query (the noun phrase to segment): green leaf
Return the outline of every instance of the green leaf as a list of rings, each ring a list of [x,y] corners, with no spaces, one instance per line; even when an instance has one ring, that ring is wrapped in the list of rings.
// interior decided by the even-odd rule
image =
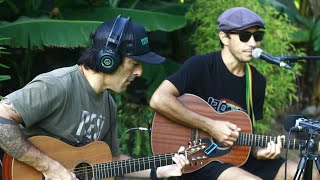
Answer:
[[[1,52],[0,50],[0,54],[7,54],[7,55],[11,53],[7,52]]]
[[[120,13],[124,17],[129,17],[133,20],[144,26],[147,31],[153,31],[158,30],[167,31],[171,31],[182,28],[186,25],[186,20],[184,15],[174,15],[166,13],[140,10],[121,8],[116,8],[102,7],[104,8],[99,8],[80,10],[69,12],[63,13],[65,19],[72,20],[84,20],[105,21],[115,19]]]
[[[9,38],[1,38],[0,36],[0,41],[5,40],[11,39]]]
[[[89,45],[89,33],[99,26],[103,22],[97,21],[78,21],[62,20],[40,19],[26,19],[22,20],[19,20],[13,23],[8,23],[0,26],[0,35],[11,38],[0,41],[0,45],[6,45],[19,48],[43,49],[44,46],[51,47],[63,47],[68,48],[85,47]]]
[[[9,69],[10,67],[0,63],[0,67],[4,68]]]
[[[0,81],[8,80],[12,78],[8,75],[0,75]]]
[[[184,16],[188,10],[190,6],[191,5],[185,4],[178,4],[174,3],[173,5],[173,3],[168,5],[162,6],[158,6],[154,8],[152,8],[152,11],[155,12],[170,13],[168,14],[182,15]]]
[[[312,17],[308,18],[298,15],[296,15],[298,21],[305,25],[307,28],[312,29],[313,29],[314,25],[315,25],[312,18],[310,18]]]
[[[291,38],[293,42],[309,42],[311,39],[311,31],[308,29],[304,29],[293,33],[292,34],[290,37]]]
[[[314,30],[314,42],[313,42],[315,52],[316,51],[320,51],[320,21],[319,19]]]
[[[57,47],[68,48],[87,47],[89,44],[89,34],[100,25],[103,21],[115,19],[118,14],[121,14],[125,17],[130,17],[139,23],[145,26],[147,31],[161,30],[166,31],[172,31],[180,28],[186,25],[186,21],[184,16],[174,15],[138,10],[114,8],[95,8],[97,9],[85,10],[81,10],[68,14],[65,18],[70,20],[56,20],[39,18],[39,19],[26,18],[24,17],[12,23],[5,22],[1,22],[0,33],[1,37],[7,37],[0,40],[0,45],[7,45],[12,47],[21,48],[42,49],[45,47]]]
[[[174,72],[177,71],[180,66],[181,65],[171,60],[166,60],[164,64],[158,65],[156,65],[144,64],[143,72],[142,77],[143,78],[147,81],[148,86],[147,91],[147,100],[149,101],[154,92],[164,79]]]

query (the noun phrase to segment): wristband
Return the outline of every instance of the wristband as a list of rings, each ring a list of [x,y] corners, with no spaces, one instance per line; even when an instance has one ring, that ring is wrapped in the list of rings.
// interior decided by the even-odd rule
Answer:
[[[150,176],[151,180],[157,180],[157,177],[156,168],[151,168]]]

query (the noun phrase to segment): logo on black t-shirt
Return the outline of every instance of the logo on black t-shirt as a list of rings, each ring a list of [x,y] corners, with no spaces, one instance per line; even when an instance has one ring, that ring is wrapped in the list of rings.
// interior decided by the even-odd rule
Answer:
[[[227,99],[223,99],[219,100],[212,97],[209,97],[207,102],[218,112],[220,113],[232,110],[240,110],[245,112],[245,110],[239,105],[232,101]]]

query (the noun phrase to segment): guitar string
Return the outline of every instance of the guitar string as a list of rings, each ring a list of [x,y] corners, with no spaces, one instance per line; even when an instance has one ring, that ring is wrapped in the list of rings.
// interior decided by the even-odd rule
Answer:
[[[121,167],[125,167],[128,166],[146,164],[145,160],[146,161],[149,161],[149,164],[156,163],[161,161],[164,160],[173,162],[171,158],[172,158],[174,154],[172,153],[173,154],[161,155],[160,155],[156,157],[148,157],[135,159],[125,160],[111,162],[100,164],[96,164],[93,166],[104,166],[108,168],[119,168],[119,165],[117,164],[121,164],[120,168]],[[79,167],[74,169],[74,172],[79,173],[77,172],[81,172],[81,169],[82,171],[84,167]],[[93,168],[88,168],[91,169]],[[86,172],[88,172],[87,170]],[[129,163],[126,163],[127,162]]]
[[[262,135],[248,134],[240,134],[240,135],[237,141],[238,143],[246,141],[247,145],[249,143],[253,144],[251,143],[257,144],[258,142],[258,145],[261,144],[265,146],[267,146],[266,145],[268,141],[273,139],[276,143],[277,141],[276,137]],[[296,139],[292,139],[288,140],[286,139],[282,139],[283,147],[285,147],[288,143],[289,141],[289,144],[296,148],[301,148],[301,145],[295,143]],[[261,139],[261,143],[260,141]],[[250,138],[247,138],[248,137]]]
[[[114,174],[115,174],[113,169],[119,168],[117,169],[120,170],[120,168],[135,165],[139,167],[140,167],[141,164],[146,164],[145,159],[149,159],[149,164],[156,163],[161,161],[164,160],[168,161],[168,160],[172,162],[171,165],[173,162],[173,160],[168,158],[172,158],[174,154],[169,154],[165,155],[160,155],[154,158],[152,157],[148,157],[129,160],[125,160],[110,162],[101,164],[97,164],[93,165],[93,167],[102,166],[104,167],[100,167],[100,170],[103,170],[112,171],[109,173]],[[73,171],[75,174],[80,175],[89,173],[93,172],[92,169],[92,167],[88,168],[90,170],[86,170],[86,167],[77,167],[79,168],[74,168]],[[129,163],[125,163],[128,161],[129,161]],[[118,165],[121,164],[120,166]],[[167,163],[168,165],[168,162]]]
[[[111,174],[115,174],[113,169],[114,169],[118,168],[118,172],[121,168],[126,167],[132,166],[134,165],[140,167],[141,164],[145,164],[148,163],[143,161],[149,161],[149,162],[149,166],[151,166],[150,164],[155,163],[158,161],[160,162],[160,161],[164,160],[168,161],[168,158],[171,158],[175,154],[171,153],[173,154],[168,154],[151,157],[147,157],[135,159],[117,161],[100,164],[96,164],[92,166],[96,167],[99,166],[104,166],[99,169],[104,170],[110,171]],[[237,142],[242,141],[244,141],[245,136],[249,136],[252,138],[247,141],[248,142],[261,144],[259,142],[256,137],[260,137],[258,139],[262,139],[262,144],[265,145],[267,141],[273,139],[277,141],[276,137],[260,135],[246,134],[240,134],[240,136]],[[73,169],[73,172],[79,175],[83,174],[84,173],[90,173],[92,172],[92,168],[87,168],[90,170],[86,170],[86,167],[79,167]],[[289,141],[286,139],[282,139],[283,145],[284,146],[289,142],[290,144],[294,143],[295,140],[290,139]],[[298,143],[298,147],[300,148],[301,147]],[[173,163],[172,158],[171,160]]]

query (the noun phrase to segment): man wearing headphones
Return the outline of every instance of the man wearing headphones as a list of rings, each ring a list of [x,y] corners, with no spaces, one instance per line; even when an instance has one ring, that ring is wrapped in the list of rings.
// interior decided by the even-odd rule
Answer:
[[[112,161],[130,158],[120,153],[118,141],[117,118],[116,104],[108,91],[112,90],[118,93],[125,91],[130,83],[137,77],[142,76],[142,63],[157,64],[163,63],[165,59],[149,50],[148,39],[144,27],[119,15],[116,20],[104,23],[91,33],[92,45],[82,55],[79,60],[78,65],[57,69],[47,73],[41,74],[36,77],[24,87],[4,97],[0,104],[0,147],[9,155],[43,173],[46,179],[77,179],[76,175],[57,161],[48,156],[26,139],[30,137],[40,135],[50,136],[61,140],[73,146],[82,146],[97,140],[105,141],[111,147]],[[175,154],[172,158],[175,164],[162,167],[158,167],[156,171],[148,170],[127,174],[128,177],[149,178],[151,173],[153,178],[157,177],[181,176],[181,168],[190,162],[182,155]]]

